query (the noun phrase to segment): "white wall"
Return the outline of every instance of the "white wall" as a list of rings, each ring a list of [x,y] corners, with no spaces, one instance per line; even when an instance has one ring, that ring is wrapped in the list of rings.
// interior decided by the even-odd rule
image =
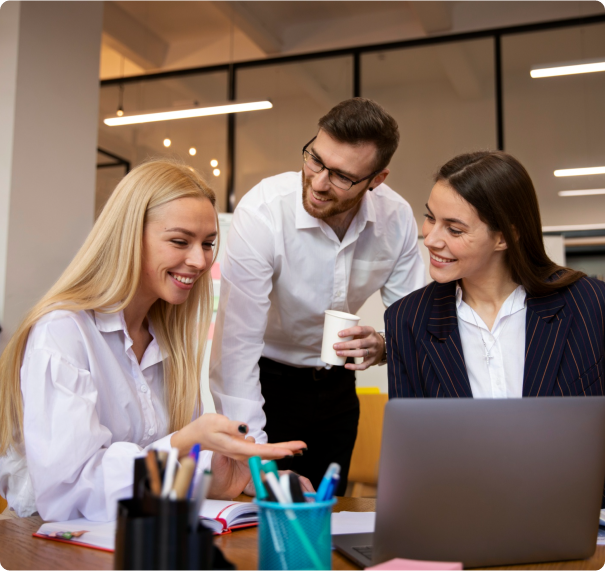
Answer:
[[[0,351],[27,311],[54,283],[81,245],[92,226],[94,206],[98,100],[98,76],[102,18],[102,2],[6,2],[0,10],[0,104],[2,123],[0,127],[0,152],[2,164],[0,179],[0,309],[3,331],[0,335]]]

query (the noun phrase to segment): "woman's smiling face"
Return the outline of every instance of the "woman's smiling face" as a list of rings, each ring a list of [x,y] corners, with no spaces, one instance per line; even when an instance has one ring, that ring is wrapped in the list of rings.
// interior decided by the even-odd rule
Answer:
[[[439,180],[433,188],[426,207],[425,221],[422,227],[424,242],[430,253],[430,275],[436,282],[445,283],[466,278],[474,280],[489,276],[503,260],[503,253],[506,248],[506,244],[500,232],[491,231],[479,217],[474,207],[465,200],[445,182]]]
[[[138,293],[153,303],[157,298],[176,305],[185,302],[196,280],[211,267],[214,251],[214,245],[217,235],[216,221],[214,208],[209,200],[205,198],[186,197],[174,200],[156,208],[151,212],[145,227],[143,239],[143,258],[141,284]]]

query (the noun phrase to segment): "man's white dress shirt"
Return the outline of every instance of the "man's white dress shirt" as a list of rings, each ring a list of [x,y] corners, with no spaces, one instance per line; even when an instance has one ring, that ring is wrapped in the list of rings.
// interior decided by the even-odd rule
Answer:
[[[462,289],[457,284],[456,293],[456,302],[459,330],[465,363],[474,398],[522,398],[525,355],[526,310],[526,293],[523,286],[518,286],[504,302],[490,331],[481,318],[462,298]],[[486,346],[489,353],[489,359],[486,359]]]
[[[91,311],[72,312],[59,310],[47,314],[31,329],[21,370],[21,386],[24,410],[24,445],[0,458],[0,492],[19,516],[28,516],[37,511],[44,520],[66,520],[82,517],[97,521],[115,520],[118,500],[132,496],[134,459],[150,448],[170,450],[170,437],[164,395],[162,355],[151,326],[152,340],[139,363],[132,349],[133,342],[127,331],[123,313],[104,314]]]
[[[341,243],[329,224],[308,214],[302,204],[302,173],[289,172],[263,180],[244,196],[236,209],[230,229],[222,268],[220,299],[213,340],[210,370],[211,389],[218,413],[249,423],[251,435],[261,442],[266,442],[265,425],[258,364],[260,355],[285,364],[302,367],[325,367],[320,358],[325,309],[355,313],[371,295],[379,289],[386,306],[424,285],[424,266],[417,244],[417,226],[409,203],[384,184],[365,194],[360,207]]]

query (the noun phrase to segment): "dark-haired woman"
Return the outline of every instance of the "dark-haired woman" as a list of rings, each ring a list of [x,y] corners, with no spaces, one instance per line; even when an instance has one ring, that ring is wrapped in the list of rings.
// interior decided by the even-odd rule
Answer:
[[[603,395],[605,338],[605,283],[587,277],[582,273],[556,265],[545,253],[537,197],[529,174],[516,159],[503,152],[478,152],[457,156],[439,170],[427,206],[423,228],[424,243],[430,253],[430,275],[436,281],[391,305],[385,315],[390,397],[450,397],[509,398],[513,397]]]

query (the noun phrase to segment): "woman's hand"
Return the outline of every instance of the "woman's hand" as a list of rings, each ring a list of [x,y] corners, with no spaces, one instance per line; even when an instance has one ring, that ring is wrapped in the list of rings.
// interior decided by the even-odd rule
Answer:
[[[199,443],[203,450],[210,450],[239,461],[245,461],[252,456],[259,456],[263,459],[278,459],[300,453],[306,448],[306,444],[301,441],[286,442],[275,444],[256,444],[252,437],[245,438],[248,431],[247,425],[237,421],[232,421],[223,415],[208,413],[201,416],[171,436],[171,446],[180,449],[180,455],[186,455],[194,444]]]

